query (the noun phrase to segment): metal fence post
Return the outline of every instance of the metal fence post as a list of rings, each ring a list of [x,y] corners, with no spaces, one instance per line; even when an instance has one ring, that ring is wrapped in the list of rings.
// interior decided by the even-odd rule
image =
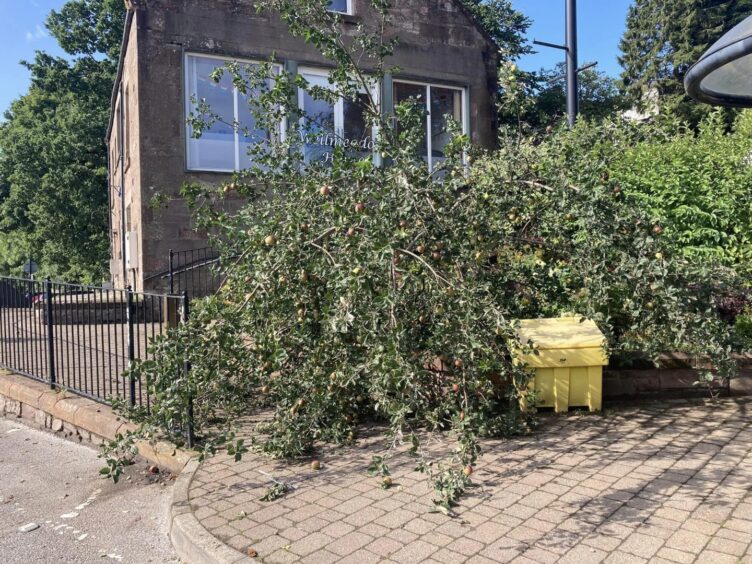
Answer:
[[[131,286],[126,286],[126,318],[128,331],[127,336],[128,369],[131,368],[135,355],[134,323],[133,318],[133,292]],[[136,406],[136,383],[132,374],[129,374],[129,400],[131,408]]]
[[[189,395],[187,405],[186,438],[188,448],[193,448],[195,440],[194,431],[194,415],[193,398],[189,388]],[[189,297],[187,291],[183,291],[181,299],[181,321],[184,325],[188,322],[189,316]],[[185,377],[187,377],[191,369],[190,363],[186,358],[183,368]]]
[[[174,293],[174,252],[171,248],[169,251],[168,273],[169,279],[169,292],[172,296]]]
[[[49,276],[45,281],[45,297],[46,315],[47,335],[49,384],[51,389],[55,389],[56,385],[56,373],[54,343],[54,320],[52,285]]]

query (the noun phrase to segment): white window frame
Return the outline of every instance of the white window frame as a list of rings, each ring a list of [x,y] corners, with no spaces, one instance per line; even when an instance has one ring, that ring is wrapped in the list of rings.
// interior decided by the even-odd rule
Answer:
[[[400,84],[408,84],[425,87],[425,105],[427,114],[426,127],[426,140],[427,152],[426,159],[430,170],[433,170],[432,139],[431,88],[438,88],[459,91],[461,92],[461,108],[462,130],[463,134],[469,136],[470,132],[470,127],[468,111],[468,91],[467,87],[437,83],[431,83],[413,80],[398,78],[396,76],[393,80],[393,85]],[[395,97],[394,102],[396,106],[399,103]],[[463,154],[463,161],[466,159]]]
[[[334,10],[328,7],[328,11],[335,13],[348,15],[352,15],[353,13],[352,8],[352,4],[353,0],[346,0],[346,11],[342,12],[343,11]]]
[[[470,135],[470,122],[467,87],[441,83],[420,81],[395,77],[392,81],[393,85],[400,84],[408,84],[423,87],[427,112],[426,121],[426,160],[430,169],[434,169],[434,162],[432,142],[431,89],[436,88],[455,90],[461,93],[462,132],[466,135]],[[211,59],[226,63],[233,62],[243,65],[261,65],[261,61],[228,57],[219,55],[191,52],[187,52],[184,57],[185,119],[195,108],[191,99],[196,93],[197,85],[191,83],[190,61],[194,58]],[[190,124],[186,122],[185,150],[186,170],[193,172],[205,172],[232,173],[240,170],[240,131],[235,127],[234,138],[235,165],[233,169],[208,168],[191,166],[189,145],[192,139],[192,129]],[[345,131],[344,116],[344,101],[341,97],[334,105],[335,122],[334,127],[336,136]],[[298,75],[312,75],[328,79],[331,70],[314,67],[299,67],[297,71]],[[233,88],[233,121],[238,122],[240,96],[237,88]],[[278,124],[275,134],[284,141],[287,129],[287,117]],[[380,85],[374,82],[371,88],[371,95],[380,107]],[[305,91],[299,88],[298,95],[298,108],[303,110]],[[373,125],[372,130],[372,140],[376,146],[379,135],[378,127]],[[276,64],[272,66],[276,73],[284,72],[282,65]],[[305,117],[300,117],[299,132],[305,128]],[[351,0],[348,0],[348,11],[351,7]],[[379,158],[374,150],[374,160]]]
[[[190,114],[195,108],[192,102],[192,97],[196,95],[197,85],[191,83],[190,60],[196,58],[217,60],[224,64],[235,63],[242,65],[260,65],[265,63],[256,60],[227,57],[217,55],[192,52],[187,52],[184,56],[184,78],[185,102],[184,117],[186,121],[185,150],[186,170],[193,172],[209,172],[232,173],[240,170],[240,132],[234,125],[235,169],[216,169],[191,166],[189,143],[193,140],[191,123],[186,122]],[[237,124],[239,115],[239,90],[233,86],[233,97],[234,123]],[[280,123],[277,130],[274,134],[283,135],[285,128],[285,123]],[[272,67],[276,73],[282,72],[282,66],[275,63]]]
[[[334,105],[334,133],[336,137],[340,132],[344,132],[344,99],[340,97]],[[330,72],[328,69],[324,69],[312,67],[299,67],[297,72],[299,76],[308,75],[312,75],[328,79]],[[380,109],[380,91],[379,84],[375,82],[371,87],[371,96]],[[305,112],[304,104],[305,90],[301,88],[298,91],[298,108],[301,112]],[[372,131],[371,137],[375,147],[377,143],[379,132],[377,125],[372,125],[371,129]],[[304,114],[299,120],[299,131],[303,131],[306,125],[306,117]],[[374,149],[373,154],[376,154]]]

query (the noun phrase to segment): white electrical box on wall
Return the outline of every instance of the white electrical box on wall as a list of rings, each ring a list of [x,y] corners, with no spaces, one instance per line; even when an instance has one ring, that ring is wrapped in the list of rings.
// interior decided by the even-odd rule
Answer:
[[[130,231],[126,233],[126,247],[125,245],[126,253],[126,268],[129,270],[138,269],[138,233],[134,231]]]

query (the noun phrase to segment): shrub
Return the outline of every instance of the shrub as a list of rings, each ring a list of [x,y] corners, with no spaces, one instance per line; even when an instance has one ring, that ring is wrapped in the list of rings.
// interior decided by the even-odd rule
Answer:
[[[675,126],[665,127],[663,135],[652,135],[647,139],[626,149],[621,157],[613,161],[612,174],[626,192],[657,221],[661,222],[672,237],[678,251],[690,260],[717,261],[746,273],[752,269],[752,195],[748,187],[752,184],[752,141],[745,129],[749,116],[743,116],[735,131],[728,133],[722,114],[715,111],[701,124],[697,133]]]
[[[738,346],[744,350],[748,350],[752,349],[752,311],[748,308],[746,308],[743,313],[735,317],[734,330],[735,335],[738,340]]]

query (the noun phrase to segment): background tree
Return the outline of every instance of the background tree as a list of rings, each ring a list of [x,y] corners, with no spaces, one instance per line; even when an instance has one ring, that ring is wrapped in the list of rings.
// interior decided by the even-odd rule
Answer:
[[[579,74],[580,82],[580,115],[586,119],[601,120],[626,109],[627,105],[624,97],[619,91],[617,81],[597,69],[592,68],[583,71]],[[537,122],[547,125],[557,123],[566,115],[566,98],[565,63],[560,63],[552,70],[543,70],[537,73],[537,85],[535,110],[537,114]]]
[[[534,131],[557,125],[564,120],[566,112],[565,64],[561,63],[551,70],[542,69],[536,72],[520,71],[514,64],[504,63],[500,72],[501,98],[500,119],[502,123]],[[598,121],[615,116],[629,106],[625,97],[619,90],[617,81],[604,73],[593,68],[580,72],[580,111],[583,118]]]
[[[661,111],[672,111],[695,126],[707,113],[710,107],[695,103],[684,92],[683,81],[688,69],[714,42],[752,12],[752,0],[636,0],[628,12],[626,30],[620,44],[622,55],[619,60],[623,68],[622,83],[632,103],[639,106],[650,89],[656,89],[660,97]]]
[[[73,280],[96,281],[105,277],[108,253],[107,156],[104,140],[125,14],[122,0],[71,0],[58,12],[52,11],[45,25],[70,57],[61,59],[38,51],[33,61],[23,63],[31,72],[31,85],[28,92],[11,105],[0,128],[0,229],[4,243],[0,263],[4,272],[18,272],[17,266],[30,255],[42,266],[42,273]]]

